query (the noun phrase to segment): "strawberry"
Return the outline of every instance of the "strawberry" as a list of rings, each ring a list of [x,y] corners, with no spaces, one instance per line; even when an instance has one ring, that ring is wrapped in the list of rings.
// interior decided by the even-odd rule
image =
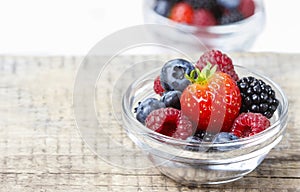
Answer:
[[[241,137],[248,137],[256,134],[263,131],[264,130],[270,126],[270,122],[266,117],[259,113],[255,113],[249,112],[247,113],[241,113],[235,120],[232,127],[231,132],[235,134],[236,136]]]
[[[161,76],[157,76],[155,80],[154,81],[153,90],[154,88],[155,93],[159,94],[161,97],[165,91],[161,84],[160,77]]]
[[[187,116],[193,123],[197,125],[197,131],[206,131],[216,133],[221,131],[225,132],[229,132],[232,126],[234,120],[239,114],[240,109],[241,105],[241,98],[240,91],[236,83],[228,74],[218,71],[217,70],[217,65],[211,68],[211,64],[209,64],[200,71],[197,67],[190,75],[186,77],[192,82],[183,92],[180,100],[182,113]]]
[[[195,11],[194,10],[193,24],[199,26],[209,26],[216,25],[217,23],[217,21],[211,11],[204,9],[199,9]]]
[[[180,23],[191,24],[193,19],[193,8],[188,3],[182,2],[178,2],[180,3],[175,4],[171,10],[170,15],[170,19],[172,20]]]
[[[208,62],[212,64],[213,66],[215,65],[219,66],[218,67],[217,71],[221,71],[228,74],[229,74],[236,82],[239,78],[234,69],[234,67],[231,58],[229,57],[225,54],[218,50],[210,50],[206,52],[205,52],[199,59],[196,64],[196,67],[200,69],[201,70],[206,66]]]
[[[148,115],[145,121],[145,125],[150,129],[157,132],[162,134],[168,136],[178,139],[180,139],[184,140],[190,136],[194,134],[194,129],[192,124],[187,117],[182,114],[180,110],[173,108],[162,108],[153,111]]]

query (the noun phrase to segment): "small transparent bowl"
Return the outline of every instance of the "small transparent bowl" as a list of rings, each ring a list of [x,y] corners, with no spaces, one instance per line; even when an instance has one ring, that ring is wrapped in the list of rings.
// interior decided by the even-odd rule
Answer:
[[[258,35],[263,31],[265,24],[266,17],[265,12],[264,4],[262,0],[254,0],[255,4],[255,14],[241,21],[226,25],[206,26],[198,26],[188,25],[172,21],[172,20],[166,17],[162,16],[158,14],[153,10],[155,2],[155,0],[144,0],[143,5],[144,22],[147,24],[158,24],[170,26],[178,30],[176,33],[164,33],[159,31],[155,31],[157,38],[163,38],[173,42],[183,43],[186,44],[192,48],[200,50],[203,50],[203,46],[207,49],[211,49],[215,48],[220,49],[224,51],[245,51],[250,49],[253,45]],[[192,41],[187,36],[192,35],[198,38],[201,43],[196,41]]]
[[[132,83],[123,96],[122,103],[122,119],[123,125],[128,135],[132,140],[148,157],[151,162],[165,175],[178,182],[186,185],[215,184],[230,182],[241,178],[255,169],[264,159],[271,149],[275,147],[282,139],[284,135],[287,123],[288,113],[288,102],[287,98],[281,89],[277,84],[267,77],[241,66],[235,66],[235,69],[240,77],[251,76],[261,79],[271,86],[275,92],[276,96],[279,101],[279,105],[271,120],[271,126],[264,131],[251,137],[239,139],[228,143],[211,143],[191,144],[184,140],[175,139],[155,132],[149,129],[136,120],[134,110],[140,100],[150,97],[157,97],[153,90],[153,82],[159,73],[159,68],[152,71],[141,77]],[[186,146],[200,148],[203,150],[197,151],[186,150]],[[208,150],[217,147],[222,148],[227,150]]]

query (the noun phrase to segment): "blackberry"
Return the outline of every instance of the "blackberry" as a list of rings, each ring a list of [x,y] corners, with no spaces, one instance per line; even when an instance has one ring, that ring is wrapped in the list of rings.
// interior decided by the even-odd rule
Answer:
[[[217,8],[218,4],[216,0],[185,0],[185,2],[186,2],[192,6],[194,10],[195,9],[202,9],[213,10],[216,6]]]
[[[219,20],[219,23],[222,25],[230,24],[236,22],[240,21],[244,19],[243,15],[238,11],[238,10],[234,9],[232,10],[228,13],[223,15]]]
[[[239,88],[241,93],[242,101],[241,112],[249,112],[260,113],[266,117],[271,118],[276,110],[280,102],[276,99],[275,95],[275,91],[271,88],[271,86],[267,84],[263,81],[259,79],[254,78],[256,77],[248,76],[250,77],[245,77],[237,81],[237,84]]]

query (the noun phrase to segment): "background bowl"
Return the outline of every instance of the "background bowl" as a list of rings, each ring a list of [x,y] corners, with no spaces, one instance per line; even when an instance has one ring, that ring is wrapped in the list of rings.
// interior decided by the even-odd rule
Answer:
[[[144,19],[145,23],[157,24],[166,25],[173,27],[177,29],[177,33],[170,34],[157,31],[156,30],[154,34],[159,38],[167,39],[173,42],[183,43],[186,44],[192,48],[198,50],[203,50],[203,46],[207,49],[217,48],[225,51],[245,51],[250,49],[254,43],[257,37],[263,30],[265,23],[265,12],[264,5],[262,0],[254,0],[255,4],[255,14],[241,21],[237,22],[227,25],[219,25],[206,27],[187,25],[178,23],[158,14],[153,10],[155,2],[155,0],[144,0],[143,5]],[[190,38],[185,38],[189,35],[193,35],[199,39],[201,43],[194,41],[190,41]]]
[[[252,76],[261,79],[271,86],[275,92],[276,96],[279,101],[279,105],[271,120],[271,127],[260,133],[253,136],[228,143],[221,143],[217,144],[213,143],[191,144],[186,141],[173,139],[155,132],[147,128],[135,119],[134,109],[138,104],[138,102],[146,98],[156,96],[153,90],[153,82],[155,78],[159,74],[160,68],[154,70],[134,81],[124,94],[122,102],[123,112],[122,116],[123,126],[126,130],[127,134],[140,149],[147,155],[150,160],[162,173],[180,183],[189,185],[210,184],[215,184],[233,181],[238,179],[254,170],[263,160],[270,150],[280,142],[284,134],[287,122],[288,110],[288,102],[286,97],[279,86],[270,79],[251,70],[240,66],[234,66],[239,76],[239,77]],[[186,146],[202,148],[200,152],[186,150]],[[211,150],[217,147],[221,148],[225,150]]]

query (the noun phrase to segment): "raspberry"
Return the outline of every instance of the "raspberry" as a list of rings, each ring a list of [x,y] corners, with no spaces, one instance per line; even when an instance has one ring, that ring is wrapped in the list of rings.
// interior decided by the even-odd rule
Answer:
[[[217,23],[217,22],[214,16],[211,12],[211,11],[204,9],[201,9],[194,11],[194,15],[193,22],[194,25],[203,26],[209,26],[216,25]]]
[[[279,104],[279,102],[276,98],[274,89],[273,91],[271,87],[271,86],[266,84],[265,82],[259,79],[257,79],[251,76],[247,77],[244,77],[236,82],[240,90],[242,98],[242,101],[241,112],[251,112],[260,113],[268,118],[271,118],[276,110]]]
[[[231,132],[238,137],[248,137],[256,134],[261,132],[270,126],[270,122],[266,117],[259,113],[255,113],[250,112],[246,113],[241,113],[235,120],[232,127]]]
[[[255,10],[255,4],[253,0],[241,0],[240,4],[238,8],[241,13],[245,18],[249,17],[254,14]]]
[[[244,19],[243,15],[237,10],[232,10],[222,16],[219,21],[220,24],[223,25],[229,24],[240,21]]]
[[[188,119],[186,116],[182,115],[181,111],[173,108],[162,108],[153,111],[148,115],[145,121],[145,125],[150,129],[164,135],[178,139],[186,140],[189,136],[193,135],[194,129],[192,124]]]
[[[199,58],[199,59],[196,64],[196,67],[200,69],[201,70],[206,66],[208,62],[212,64],[212,66],[217,65],[218,65],[218,67],[217,71],[220,71],[229,74],[236,82],[239,78],[234,69],[234,67],[232,63],[232,60],[225,54],[218,50],[211,50],[206,52]]]
[[[153,90],[154,88],[155,93],[159,94],[161,97],[165,91],[162,86],[161,84],[160,77],[159,75],[154,81]]]

